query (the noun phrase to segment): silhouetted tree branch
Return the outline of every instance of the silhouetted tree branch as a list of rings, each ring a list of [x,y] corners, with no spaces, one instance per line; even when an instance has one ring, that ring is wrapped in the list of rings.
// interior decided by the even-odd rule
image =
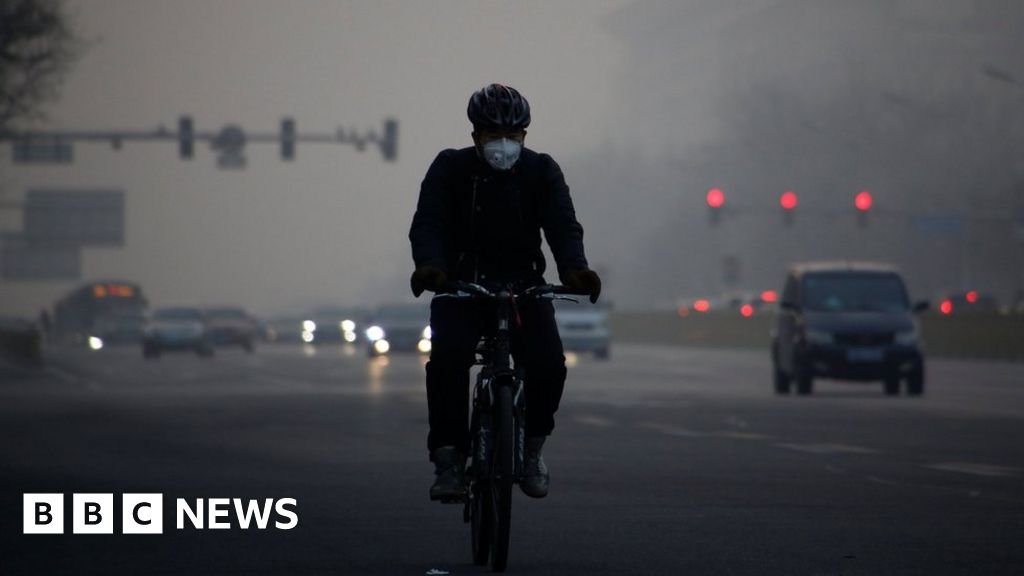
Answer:
[[[39,118],[44,105],[57,97],[60,84],[78,52],[80,44],[69,28],[61,0],[0,0],[0,130],[9,129],[15,122]]]

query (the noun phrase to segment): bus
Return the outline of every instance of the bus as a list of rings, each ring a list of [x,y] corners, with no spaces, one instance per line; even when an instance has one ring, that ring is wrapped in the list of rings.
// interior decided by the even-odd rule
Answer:
[[[148,303],[139,285],[135,283],[118,280],[92,282],[78,286],[55,303],[53,318],[53,336],[55,340],[70,343],[86,343],[90,337],[101,338],[110,343],[140,341]]]

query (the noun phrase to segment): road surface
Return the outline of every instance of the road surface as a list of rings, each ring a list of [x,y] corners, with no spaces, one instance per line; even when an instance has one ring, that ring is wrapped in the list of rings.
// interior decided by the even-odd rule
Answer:
[[[516,493],[509,574],[780,574],[793,575],[1022,574],[1024,563],[1024,365],[932,361],[925,398],[884,397],[881,385],[820,382],[813,397],[778,397],[772,392],[767,352],[620,346],[608,362],[570,356],[569,383],[546,454],[552,474],[551,496],[540,501]],[[227,349],[208,361],[185,353],[145,362],[137,349],[55,350],[43,372],[0,368],[0,510],[5,511],[0,538],[0,574],[370,574],[485,573],[470,563],[468,526],[462,523],[460,507],[431,503],[426,496],[432,477],[425,446],[426,418],[422,360],[414,355],[372,360],[351,349],[266,345],[251,355]],[[29,535],[22,535],[22,494],[64,493],[68,507],[75,493],[162,493],[165,499],[163,535],[126,535],[81,535]],[[299,523],[294,529],[176,529],[175,498],[296,498]]]

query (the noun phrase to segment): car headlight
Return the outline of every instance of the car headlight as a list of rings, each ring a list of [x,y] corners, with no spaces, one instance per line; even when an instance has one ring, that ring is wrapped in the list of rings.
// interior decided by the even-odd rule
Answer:
[[[356,324],[354,321],[346,319],[346,320],[341,321],[339,325],[343,332],[354,332],[356,329]]]
[[[306,320],[302,322],[302,327],[304,331],[309,332],[315,332],[317,328],[316,323],[311,320]]]
[[[385,334],[384,330],[379,326],[374,325],[368,328],[365,332],[367,339],[372,342],[375,342],[384,338]]]
[[[917,344],[919,340],[919,333],[916,327],[909,330],[896,332],[894,335],[894,341],[896,344],[908,346]]]
[[[431,340],[432,336],[432,330],[430,326],[428,326],[423,330],[422,335],[422,339],[427,340]]]
[[[103,342],[101,338],[96,336],[91,336],[88,338],[88,342],[90,349],[95,350],[99,350],[103,348]]]
[[[828,332],[809,329],[805,331],[805,341],[811,344],[826,345],[834,343],[834,336]]]

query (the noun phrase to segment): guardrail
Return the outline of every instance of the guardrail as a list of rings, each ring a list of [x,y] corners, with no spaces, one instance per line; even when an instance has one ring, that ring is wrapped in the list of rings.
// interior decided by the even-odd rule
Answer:
[[[768,348],[775,317],[774,313],[762,313],[746,318],[735,311],[715,311],[704,313],[692,313],[683,318],[671,311],[645,311],[641,312],[612,312],[610,319],[611,330],[616,341],[640,343],[704,347]],[[976,313],[946,316],[927,312],[919,317],[925,348],[928,355],[934,357],[1015,361],[1024,361],[1024,314]]]

